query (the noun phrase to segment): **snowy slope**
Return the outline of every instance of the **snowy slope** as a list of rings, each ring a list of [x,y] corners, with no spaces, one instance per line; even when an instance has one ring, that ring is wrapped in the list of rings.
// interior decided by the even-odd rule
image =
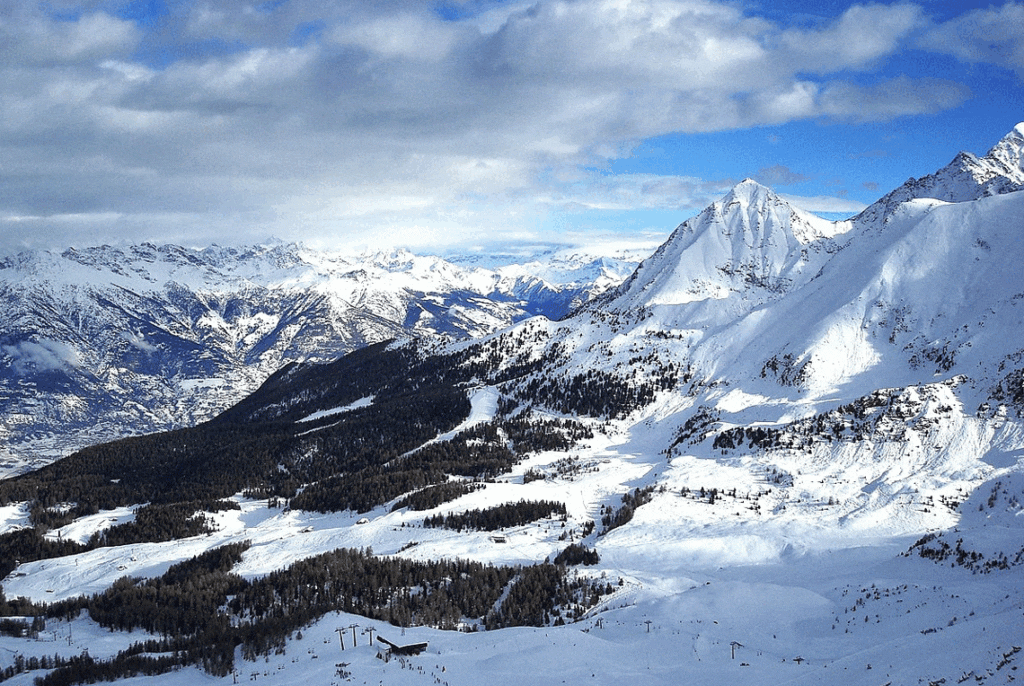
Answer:
[[[725,198],[686,223],[616,291],[609,293],[601,303],[601,312],[642,320],[633,330],[670,329],[685,340],[685,356],[705,379],[746,384],[769,377],[814,396],[826,396],[845,386],[847,397],[882,387],[952,377],[954,367],[987,386],[997,382],[998,368],[1022,352],[1015,332],[1022,330],[1021,289],[1017,266],[1024,255],[1020,222],[1024,206],[1024,193],[1003,193],[957,203],[917,197],[893,207],[883,228],[869,218],[833,224],[801,214],[769,190],[745,180]]]
[[[155,578],[176,561],[230,542],[253,542],[234,571],[253,579],[308,556],[340,547],[371,548],[376,554],[424,560],[459,558],[502,564],[529,564],[552,558],[572,540],[597,551],[600,562],[573,572],[610,582],[615,588],[576,624],[461,634],[420,627],[407,630],[343,614],[325,616],[290,638],[284,652],[252,662],[237,656],[240,677],[277,685],[309,682],[476,684],[643,683],[831,684],[1008,683],[1020,680],[1024,550],[1024,293],[1019,276],[1024,254],[1024,194],[1016,188],[1024,139],[1020,125],[985,157],[940,171],[934,183],[919,184],[848,223],[830,223],[803,214],[750,180],[685,224],[619,288],[560,322],[538,317],[473,339],[375,351],[401,352],[420,366],[379,379],[339,380],[324,368],[291,367],[225,417],[233,421],[299,418],[310,463],[330,456],[314,442],[315,433],[377,404],[385,391],[442,376],[464,392],[469,408],[455,430],[440,432],[426,444],[459,440],[456,431],[515,418],[573,418],[594,433],[567,448],[526,450],[512,468],[458,498],[421,512],[385,502],[364,513],[285,510],[273,501],[233,495],[240,509],[214,513],[216,532],[183,540],[105,548],[22,564],[2,583],[6,595],[51,601],[106,588],[124,573]],[[486,532],[423,527],[423,519],[522,500],[555,500],[566,505],[565,523],[550,517],[502,530],[503,544]],[[82,644],[63,646],[64,636],[105,637],[105,655],[139,637],[111,637],[85,619],[54,625],[55,641],[42,647],[24,639],[0,638],[7,652],[78,654]],[[335,629],[366,624],[400,642],[429,641],[424,655],[385,662],[365,643],[341,653]],[[77,520],[48,536],[79,540],[132,514],[120,509]],[[588,529],[642,486],[651,488],[648,498],[621,527]],[[24,503],[0,509],[6,529],[28,525]],[[216,679],[193,669],[156,678],[172,685]],[[968,188],[964,196],[930,197],[927,188]]]
[[[846,224],[829,222],[796,209],[769,189],[749,179],[740,183],[724,198],[680,226],[652,257],[645,261],[618,291],[610,309],[624,310],[663,305],[680,305],[709,300],[722,300],[739,295],[752,306],[788,292],[814,274],[822,260],[837,247],[829,239],[847,229]]]
[[[1019,629],[1024,600],[1017,575],[1001,571],[979,576],[960,566],[939,565],[916,556],[898,556],[906,547],[891,544],[818,554],[789,555],[773,564],[692,565],[658,570],[658,546],[637,544],[625,569],[613,561],[588,572],[626,581],[619,591],[581,622],[561,627],[522,628],[464,634],[421,627],[407,630],[348,614],[333,614],[301,630],[281,652],[255,662],[236,660],[238,678],[282,686],[303,683],[410,684],[616,684],[639,679],[652,684],[704,683],[909,684],[960,680],[966,675],[976,683],[1007,683],[1021,668]],[[78,655],[85,649],[96,658],[108,657],[147,635],[137,631],[129,634],[101,629],[84,616],[71,622],[51,620],[39,640],[0,638],[7,665],[15,656]],[[324,523],[312,521],[316,531],[308,533],[283,518],[276,524],[252,531],[262,549],[274,538],[291,541],[290,554],[311,553],[324,545]],[[400,643],[428,641],[427,653],[387,662],[378,658],[380,645],[371,648],[365,630],[372,625],[378,635]],[[231,675],[218,680],[192,668],[144,681],[151,684],[233,683]],[[155,571],[145,548],[90,566]],[[378,548],[379,535],[364,535],[367,527],[336,519],[334,543],[353,544],[355,535]],[[76,567],[64,567],[63,585],[92,588],[85,559]],[[349,630],[342,652],[336,629],[357,624],[357,645],[353,647]],[[274,563],[261,552],[246,561],[243,574],[258,572],[252,563],[262,559],[265,570]],[[29,684],[39,671],[14,676],[10,684]],[[634,529],[656,536],[659,528],[638,524]],[[245,506],[249,518],[260,513],[257,502]],[[338,678],[338,666],[344,664],[349,679]],[[672,543],[670,535],[661,535],[656,543]]]

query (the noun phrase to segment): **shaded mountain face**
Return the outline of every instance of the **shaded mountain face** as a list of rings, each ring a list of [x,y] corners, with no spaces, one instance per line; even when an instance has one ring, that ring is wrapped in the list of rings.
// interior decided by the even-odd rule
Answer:
[[[460,267],[445,260],[398,251],[348,258],[289,245],[197,249],[146,244],[121,248],[106,247],[20,254],[0,261],[0,454],[5,474],[49,461],[78,447],[118,437],[190,425],[209,418],[256,387],[274,371],[293,361],[327,362],[366,345],[395,337],[480,336],[532,316],[559,318],[615,281],[603,261],[577,263],[557,285],[525,271]],[[620,280],[628,262],[616,263]]]

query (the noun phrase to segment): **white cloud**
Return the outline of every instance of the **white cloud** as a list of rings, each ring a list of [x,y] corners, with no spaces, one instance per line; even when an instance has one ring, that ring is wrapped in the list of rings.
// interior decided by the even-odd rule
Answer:
[[[128,55],[137,45],[142,34],[132,22],[114,18],[101,12],[84,14],[78,21],[65,21],[53,20],[16,2],[5,12],[0,11],[0,41],[5,47],[0,53],[0,65],[18,68],[27,66],[56,67],[112,56]]]
[[[642,209],[682,210],[703,207],[720,198],[735,183],[731,180],[711,182],[689,177],[646,174],[629,174],[607,175],[592,173],[577,179],[570,183],[553,185],[544,200],[550,206],[563,210],[584,209],[621,210]]]
[[[62,343],[45,339],[40,339],[36,341],[21,341],[13,345],[4,345],[0,347],[4,355],[8,358],[7,362],[17,375],[23,375],[35,372],[53,371],[78,366],[80,362],[77,353],[66,345]]]
[[[145,340],[141,333],[137,333],[123,332],[121,335],[123,340],[142,352],[148,355],[151,355],[159,351],[159,347],[149,343]]]
[[[1007,3],[1001,6],[974,10],[935,27],[921,38],[920,45],[926,49],[950,54],[968,63],[990,63],[1014,70],[1019,77],[1024,79],[1024,3]]]
[[[907,114],[929,114],[958,106],[970,96],[970,91],[966,86],[943,79],[913,79],[904,75],[869,86],[863,86],[840,82],[830,83],[823,91],[818,103],[821,113],[830,115],[836,118],[858,122],[885,121]]]
[[[835,22],[823,28],[807,29],[789,29],[782,32],[780,38],[781,52],[798,70],[822,74],[832,73],[845,69],[864,68],[876,60],[892,55],[911,32],[925,23],[920,7],[908,4],[884,5],[853,5]]]
[[[863,203],[843,198],[831,196],[818,196],[810,197],[780,194],[783,199],[795,206],[808,212],[842,214],[853,215],[863,210],[868,206]]]
[[[417,61],[436,62],[448,56],[455,47],[463,31],[454,24],[431,20],[425,20],[421,14],[406,13],[402,14],[379,16],[358,24],[346,24],[336,27],[330,34],[331,41],[341,46],[358,46],[385,59],[404,58]]]
[[[954,107],[967,96],[962,86],[934,79],[880,78],[871,70],[898,52],[922,22],[920,9],[908,4],[854,6],[832,22],[811,28],[788,28],[742,11],[737,4],[704,0],[545,0],[501,5],[463,22],[443,22],[425,3],[406,0],[376,3],[291,1],[273,9],[241,0],[218,0],[170,6],[187,13],[148,35],[132,23],[90,10],[75,21],[51,19],[34,3],[16,0],[16,13],[0,16],[0,158],[0,216],[38,217],[22,224],[39,232],[6,237],[6,241],[62,240],[77,228],[87,236],[205,240],[279,235],[291,238],[375,241],[386,235],[407,243],[429,236],[453,243],[492,232],[527,232],[538,226],[547,207],[665,207],[703,201],[714,184],[682,178],[613,180],[582,170],[603,167],[647,138],[674,132],[707,132],[816,118],[877,122]],[[316,25],[320,40],[294,41],[297,30]],[[152,54],[173,56],[169,64],[145,62]]]

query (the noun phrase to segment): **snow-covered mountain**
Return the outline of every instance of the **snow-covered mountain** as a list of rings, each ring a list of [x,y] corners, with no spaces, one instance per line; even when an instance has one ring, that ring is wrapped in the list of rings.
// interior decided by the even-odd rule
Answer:
[[[782,296],[812,277],[823,262],[838,247],[833,237],[849,229],[849,223],[830,222],[795,208],[766,187],[748,179],[737,185],[726,196],[677,228],[667,241],[616,291],[610,292],[601,302],[605,309],[621,311],[666,305],[685,311],[686,318],[694,316],[690,303],[715,302],[723,322],[735,318],[740,313],[718,301],[742,299],[751,308]]]
[[[365,345],[396,337],[480,336],[534,315],[557,318],[624,278],[635,263],[595,256],[545,271],[547,263],[535,262],[536,269],[496,265],[495,269],[456,265],[439,257],[419,256],[400,250],[352,258],[288,244],[196,250],[175,245],[145,245],[24,253],[0,260],[0,460],[4,475],[42,463],[86,445],[123,436],[187,426],[209,418],[253,389],[280,367],[292,361],[326,362]]]
[[[750,180],[683,225],[624,282],[562,319],[534,318],[457,342],[436,337],[369,346],[328,364],[290,363],[220,416],[199,427],[91,448],[30,474],[0,482],[0,545],[20,561],[2,583],[6,596],[72,603],[79,592],[103,594],[88,604],[90,616],[60,624],[54,637],[116,635],[103,645],[112,670],[170,656],[161,643],[125,650],[132,635],[114,632],[141,599],[205,589],[171,564],[208,551],[237,574],[206,600],[222,651],[212,660],[206,634],[179,632],[173,660],[192,667],[158,677],[170,686],[195,678],[199,667],[227,682],[226,664],[271,684],[350,679],[364,683],[599,683],[876,684],[1008,683],[1019,679],[1024,555],[1024,207],[1020,178],[1024,127],[1020,124],[983,159],[962,154],[928,181],[909,183],[847,222],[831,223],[805,214]],[[412,623],[408,640],[430,643],[422,657],[387,661],[336,650],[332,630],[369,621],[349,613],[358,610],[391,638]],[[497,565],[421,578],[443,558]],[[347,577],[376,564],[392,567],[349,593]],[[342,546],[356,562],[330,577]],[[485,607],[455,604],[469,586]],[[10,651],[48,652],[5,638]]]
[[[860,223],[873,223],[884,221],[906,201],[926,198],[956,203],[973,200],[983,197],[1002,194],[1024,189],[1024,123],[1020,123],[997,143],[986,155],[980,158],[969,152],[961,152],[947,165],[935,173],[917,179],[911,178],[902,185],[860,213],[855,219]]]
[[[899,535],[915,535],[956,524],[956,504],[981,484],[1020,469],[1024,446],[1024,297],[1019,267],[1024,259],[1024,194],[1018,191],[1019,161],[1024,142],[1019,125],[983,159],[961,155],[935,177],[954,178],[958,162],[970,158],[987,171],[962,183],[957,200],[944,199],[950,184],[908,184],[899,203],[892,193],[849,222],[827,222],[801,212],[763,186],[745,180],[720,201],[685,223],[621,285],[561,322],[532,320],[479,339],[417,353],[431,365],[456,366],[467,381],[493,389],[498,416],[592,417],[614,444],[589,453],[596,463],[639,460],[638,475],[627,481],[668,488],[644,513],[649,530],[614,531],[601,539],[597,548],[623,566],[646,535],[665,565],[722,562],[740,545],[744,561],[772,561],[789,551],[855,546]],[[251,421],[293,417],[343,404],[332,381],[321,386],[300,368],[279,379],[270,396],[254,396],[233,410],[232,420]],[[678,496],[699,488],[763,494],[725,520]],[[1011,554],[1024,547],[1017,528],[1011,535]]]
[[[1023,253],[1021,223],[1024,181],[1024,125],[1019,125],[982,159],[963,152],[936,174],[908,182],[847,222],[828,222],[802,213],[767,189],[749,180],[738,185],[728,196],[685,223],[621,286],[587,309],[641,319],[632,331],[656,328],[675,331],[686,343],[672,346],[707,382],[751,385],[769,377],[799,390],[804,400],[833,397],[836,392],[866,393],[880,387],[918,383],[965,373],[985,389],[1001,381],[1002,370],[1020,356],[1021,302],[1024,292],[1016,265]]]

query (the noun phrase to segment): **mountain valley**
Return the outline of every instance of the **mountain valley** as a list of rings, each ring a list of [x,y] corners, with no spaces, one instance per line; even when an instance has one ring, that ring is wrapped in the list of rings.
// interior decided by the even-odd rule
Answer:
[[[193,289],[162,301],[117,281],[87,297],[71,271],[63,289],[78,309],[41,303],[19,317],[62,322],[66,340],[89,339],[89,348],[25,337],[6,340],[8,390],[28,404],[39,386],[71,407],[89,394],[94,351],[119,351],[103,380],[136,368],[167,382],[164,432],[101,443],[0,481],[0,540],[5,616],[46,619],[33,637],[0,635],[11,684],[71,684],[95,679],[146,678],[172,684],[244,678],[265,683],[530,684],[582,683],[891,684],[1010,683],[1021,680],[1024,544],[1024,124],[1019,124],[984,157],[963,153],[937,173],[908,182],[850,220],[832,223],[800,210],[751,179],[682,225],[628,276],[580,279],[571,286],[497,285],[492,272],[431,264],[453,274],[448,289],[370,289],[342,298],[303,268],[296,273],[284,248],[196,265],[196,252],[152,247],[101,263],[121,265],[119,279],[172,283],[160,270],[222,270],[238,283],[230,298]],[[117,289],[116,310],[131,327],[76,328],[76,314]],[[403,643],[428,642],[420,657],[389,654],[356,640],[355,625]],[[289,289],[253,284],[271,259]],[[217,385],[225,395],[182,396],[182,389]],[[59,258],[87,269],[93,252]]]
[[[255,388],[280,367],[292,361],[326,362],[365,345],[397,337],[479,336],[536,315],[557,318],[625,278],[638,260],[629,253],[613,257],[553,252],[542,253],[528,265],[459,266],[444,259],[398,251],[350,257],[289,244],[196,250],[175,245],[146,245],[23,253],[0,261],[0,319],[4,324],[0,345],[0,475],[16,474],[97,442],[191,425],[209,419]]]

